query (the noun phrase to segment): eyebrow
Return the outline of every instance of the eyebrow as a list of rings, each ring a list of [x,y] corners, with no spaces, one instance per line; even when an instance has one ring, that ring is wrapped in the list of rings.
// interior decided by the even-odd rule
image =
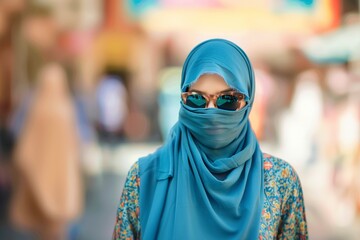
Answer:
[[[232,91],[236,91],[236,90],[232,88],[229,88],[227,89],[216,93],[222,93]],[[205,95],[205,92],[199,90],[193,89],[189,89],[188,92],[195,92],[204,93]]]

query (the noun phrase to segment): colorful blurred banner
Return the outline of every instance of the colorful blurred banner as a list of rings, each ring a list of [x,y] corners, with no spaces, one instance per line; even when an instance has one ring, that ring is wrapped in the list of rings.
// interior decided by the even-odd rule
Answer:
[[[218,7],[222,5],[220,0],[199,0],[195,1],[191,0],[159,0],[160,3],[162,7],[204,7]]]
[[[290,0],[276,1],[258,0],[249,2],[228,0],[203,0],[194,2],[189,0],[159,0],[158,5],[153,4],[153,8],[143,13],[142,24],[151,31],[160,32],[164,32],[180,30],[186,30],[218,32],[220,31],[231,32],[246,31],[250,30],[255,31],[294,32],[307,33],[326,30],[336,27],[339,23],[340,5],[340,0],[324,0],[320,1],[308,0]]]
[[[288,10],[294,9],[298,10],[300,9],[309,10],[313,10],[315,5],[315,1],[313,0],[283,0],[281,1],[275,1],[275,2],[283,7]]]
[[[196,1],[188,0],[159,0],[160,5],[163,7],[191,7],[189,8],[198,7],[223,7],[227,8],[236,6],[237,7],[258,7],[275,6],[283,8],[287,10],[294,9],[298,10],[299,9],[310,9],[314,8],[315,4],[315,0],[281,0],[273,1],[259,0],[249,1],[227,0],[200,0]]]
[[[154,7],[158,5],[158,0],[128,0],[130,1],[126,1],[127,6],[126,7],[130,14],[133,18],[137,18],[143,14],[144,12],[150,8]]]

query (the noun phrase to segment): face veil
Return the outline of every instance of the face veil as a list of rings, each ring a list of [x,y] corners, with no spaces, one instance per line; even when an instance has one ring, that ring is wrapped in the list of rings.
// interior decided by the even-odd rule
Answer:
[[[236,45],[228,40],[220,39],[211,39],[196,46],[190,53],[184,63],[181,82],[181,90],[184,91],[203,74],[219,74],[229,86],[244,94],[248,105],[238,111],[230,111],[214,108],[197,109],[181,104],[178,121],[172,130],[171,135],[161,148],[154,153],[139,160],[139,173],[141,181],[140,194],[140,219],[143,239],[258,239],[260,220],[264,197],[263,184],[263,168],[262,153],[249,121],[249,116],[254,98],[255,82],[253,71],[249,60],[245,53]]]

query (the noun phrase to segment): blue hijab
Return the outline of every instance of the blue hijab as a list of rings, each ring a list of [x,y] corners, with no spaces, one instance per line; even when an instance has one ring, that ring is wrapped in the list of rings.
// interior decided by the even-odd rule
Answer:
[[[239,111],[230,111],[214,108],[202,109],[192,108],[181,103],[178,121],[172,129],[171,135],[161,148],[154,153],[139,160],[140,190],[140,214],[141,238],[145,240],[152,239],[252,239],[257,239],[259,234],[260,221],[264,195],[263,186],[263,167],[262,154],[257,140],[249,122],[249,116],[254,98],[255,83],[253,70],[249,60],[244,51],[232,42],[221,39],[211,39],[200,44],[192,50],[184,63],[181,82],[181,90],[185,91],[203,74],[219,74],[229,86],[238,90],[246,96],[247,105]]]

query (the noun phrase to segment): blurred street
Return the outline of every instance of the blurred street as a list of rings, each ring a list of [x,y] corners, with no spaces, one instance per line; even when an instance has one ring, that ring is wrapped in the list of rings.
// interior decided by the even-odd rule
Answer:
[[[127,171],[134,162],[140,157],[150,153],[158,147],[161,143],[153,143],[151,144],[123,144],[110,148],[105,146],[102,150],[104,160],[101,165],[102,170],[99,169],[102,173],[87,178],[86,184],[87,186],[85,211],[82,217],[73,226],[77,240],[89,240],[110,239],[112,234],[116,212]],[[335,226],[329,217],[342,217],[346,218],[348,216],[332,216],[336,213],[326,214],[324,213],[330,209],[335,210],[339,207],[330,200],[326,202],[319,200],[320,197],[318,189],[324,180],[327,174],[326,169],[330,166],[319,166],[300,171],[297,171],[302,182],[305,198],[306,210],[309,229],[310,239],[319,240],[357,240],[360,235],[359,219],[352,223],[350,219],[344,219],[344,225]],[[16,230],[7,223],[0,224],[0,239],[15,240],[27,240],[36,239],[31,234]],[[264,152],[276,152],[276,149],[264,143],[263,148]],[[332,196],[330,192],[321,192],[327,196]]]
[[[288,161],[299,175],[303,187],[310,239],[321,240],[360,240],[360,0],[259,0],[253,1],[197,0],[0,0],[0,240],[35,240],[39,239],[96,240],[111,239],[117,208],[128,169],[138,158],[151,153],[165,141],[173,125],[177,122],[181,99],[180,88],[182,69],[186,56],[195,45],[209,38],[225,38],[239,45],[247,54],[253,67],[256,85],[255,100],[248,119],[263,151]]]

